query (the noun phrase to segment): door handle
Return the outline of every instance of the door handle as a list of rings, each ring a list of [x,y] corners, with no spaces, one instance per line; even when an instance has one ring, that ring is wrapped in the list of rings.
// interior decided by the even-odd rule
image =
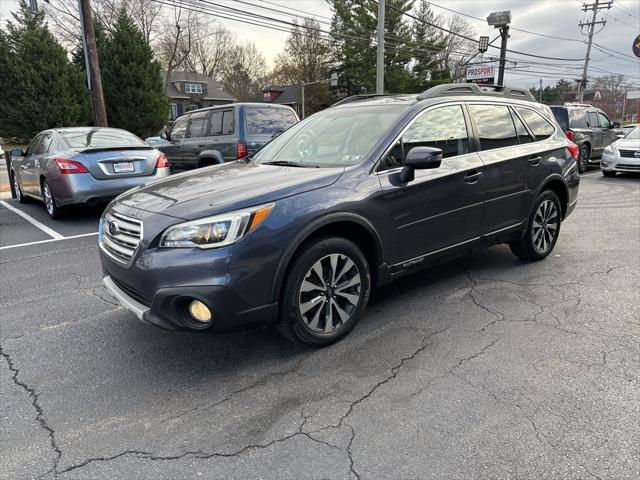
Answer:
[[[482,175],[482,172],[479,172],[475,170],[473,170],[469,172],[464,176],[464,181],[467,183],[476,183]]]
[[[537,166],[541,164],[542,158],[541,156],[537,156],[533,157],[530,157],[528,161],[532,166]]]

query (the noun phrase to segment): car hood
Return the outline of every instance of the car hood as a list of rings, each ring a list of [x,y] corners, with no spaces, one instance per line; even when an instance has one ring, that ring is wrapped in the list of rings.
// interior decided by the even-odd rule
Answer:
[[[617,140],[615,143],[616,148],[623,149],[640,149],[640,140],[634,139],[623,139]]]
[[[116,202],[131,208],[148,212],[159,213],[186,220],[190,220],[262,204],[327,186],[335,182],[343,174],[344,168],[306,168],[255,164],[238,161],[210,167],[202,168],[171,176],[131,190],[119,197]]]

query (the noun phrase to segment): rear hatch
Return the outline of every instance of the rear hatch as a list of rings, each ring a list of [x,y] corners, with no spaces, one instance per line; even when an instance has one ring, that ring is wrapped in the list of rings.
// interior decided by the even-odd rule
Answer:
[[[154,173],[156,166],[156,162],[159,155],[158,151],[151,147],[130,147],[126,148],[108,148],[76,150],[76,152],[73,156],[73,160],[81,162],[95,179],[105,180],[132,177],[149,176]]]

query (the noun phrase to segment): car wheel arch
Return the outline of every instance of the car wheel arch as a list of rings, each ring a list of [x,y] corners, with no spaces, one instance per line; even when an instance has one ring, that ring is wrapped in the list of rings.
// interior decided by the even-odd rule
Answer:
[[[362,250],[370,264],[371,271],[374,278],[374,286],[376,278],[378,266],[383,265],[384,259],[382,241],[375,227],[366,219],[357,214],[344,212],[330,214],[317,219],[300,232],[294,240],[284,252],[281,258],[277,268],[271,294],[274,301],[278,301],[280,297],[288,269],[296,253],[307,243],[321,237],[341,237],[351,240]]]
[[[206,150],[201,152],[198,158],[198,166],[209,166],[223,164],[224,162],[224,157],[219,151],[215,150]]]
[[[564,219],[567,211],[568,205],[569,192],[564,180],[560,175],[556,174],[549,177],[544,181],[542,186],[537,193],[536,197],[544,191],[549,190],[553,191],[557,195],[560,200],[561,205],[562,209],[562,215]]]

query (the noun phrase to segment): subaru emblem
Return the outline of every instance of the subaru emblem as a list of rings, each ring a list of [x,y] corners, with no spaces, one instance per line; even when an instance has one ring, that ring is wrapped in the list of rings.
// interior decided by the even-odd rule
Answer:
[[[120,232],[120,228],[117,222],[118,221],[112,221],[108,223],[108,227],[109,233],[113,236],[117,236]]]

